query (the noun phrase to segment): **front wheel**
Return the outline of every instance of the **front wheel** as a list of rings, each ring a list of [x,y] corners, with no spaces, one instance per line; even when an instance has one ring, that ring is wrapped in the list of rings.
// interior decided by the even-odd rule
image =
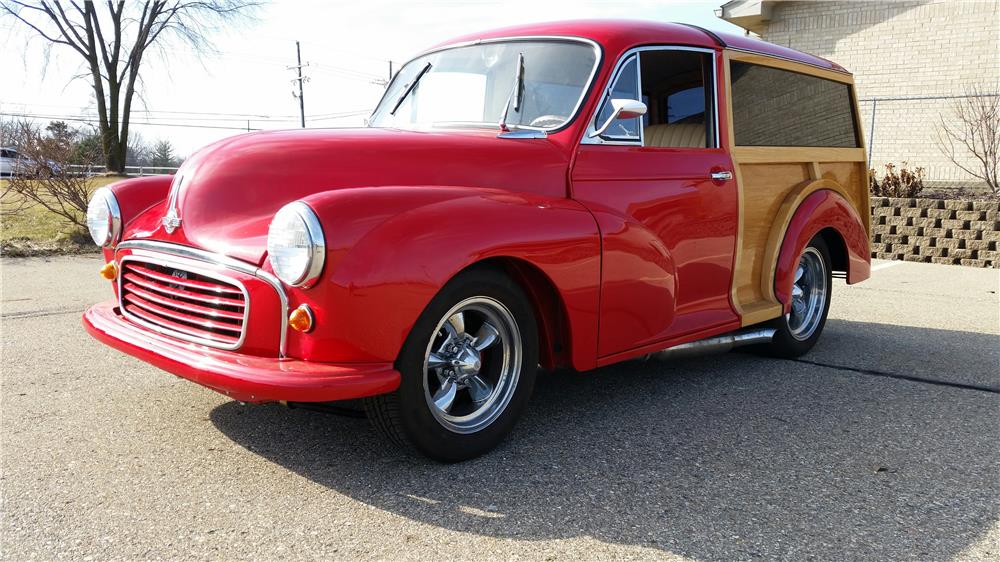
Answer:
[[[791,296],[791,312],[774,321],[773,325],[777,330],[771,342],[765,346],[765,352],[771,356],[791,358],[798,357],[809,351],[816,343],[821,335],[826,322],[831,301],[832,279],[829,250],[823,238],[817,235],[804,249],[795,272]]]
[[[454,462],[476,457],[494,448],[509,433],[531,394],[538,360],[537,329],[533,312],[523,291],[501,272],[490,269],[478,269],[463,273],[447,284],[432,301],[416,323],[396,363],[401,375],[400,387],[393,393],[365,399],[366,410],[375,427],[392,441],[439,461]]]

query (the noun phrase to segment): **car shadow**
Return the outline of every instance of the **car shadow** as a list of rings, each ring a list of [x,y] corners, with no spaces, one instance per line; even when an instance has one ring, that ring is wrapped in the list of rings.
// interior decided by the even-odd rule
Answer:
[[[670,362],[632,362],[585,373],[541,373],[528,411],[506,442],[490,455],[449,466],[404,455],[378,438],[366,421],[270,406],[248,408],[227,402],[210,413],[213,424],[236,443],[296,473],[358,501],[426,524],[490,537],[535,540],[590,536],[607,543],[655,548],[696,559],[797,558],[842,559],[950,559],[975,542],[997,520],[1000,491],[997,475],[1000,397],[995,393],[902,380],[743,353],[732,353]],[[821,342],[814,353],[831,361],[839,338],[868,329],[896,341],[921,342],[931,350],[935,341],[961,341],[974,364],[994,350],[997,336],[830,320],[830,340]],[[893,350],[866,348],[864,341],[851,340],[850,357],[870,356],[883,372],[894,369]],[[961,358],[951,364],[959,372]]]

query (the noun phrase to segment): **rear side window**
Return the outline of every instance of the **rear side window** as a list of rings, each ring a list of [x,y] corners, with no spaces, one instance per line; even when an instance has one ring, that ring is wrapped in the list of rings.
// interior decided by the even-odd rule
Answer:
[[[764,66],[733,61],[730,66],[735,144],[741,146],[856,147],[860,145],[855,127],[854,108],[849,85],[804,74]]]

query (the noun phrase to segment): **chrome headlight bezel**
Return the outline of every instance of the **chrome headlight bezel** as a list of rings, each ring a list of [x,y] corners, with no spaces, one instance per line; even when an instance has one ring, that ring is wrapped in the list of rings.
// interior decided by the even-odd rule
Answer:
[[[108,187],[101,187],[94,192],[88,205],[86,220],[89,232],[96,245],[105,248],[114,247],[120,240],[122,228],[122,223],[120,207],[113,192]]]
[[[268,260],[275,275],[285,284],[293,287],[306,288],[312,287],[319,279],[324,265],[326,250],[325,237],[320,222],[314,211],[306,204],[300,201],[296,201],[283,206],[274,216],[268,230],[267,242]],[[304,236],[306,243],[298,246],[294,249],[303,253],[296,258],[303,262],[297,266],[288,263],[290,258],[281,255],[283,251],[289,250],[288,238],[296,234]],[[290,233],[289,228],[295,228]]]

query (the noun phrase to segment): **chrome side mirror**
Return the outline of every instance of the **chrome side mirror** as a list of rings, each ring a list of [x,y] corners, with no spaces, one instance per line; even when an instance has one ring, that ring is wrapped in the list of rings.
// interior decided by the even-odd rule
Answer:
[[[624,120],[633,119],[645,115],[647,111],[646,105],[640,101],[629,99],[611,99],[611,103],[613,112],[599,129],[589,135],[591,138],[599,136],[606,132],[616,120]]]

